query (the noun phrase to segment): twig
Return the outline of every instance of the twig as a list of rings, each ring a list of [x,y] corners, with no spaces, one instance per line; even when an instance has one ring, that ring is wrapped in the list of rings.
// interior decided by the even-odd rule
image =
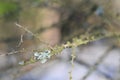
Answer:
[[[10,52],[6,54],[0,54],[0,56],[11,55],[24,52],[26,50],[22,49],[24,50],[14,51]]]
[[[23,42],[23,35],[21,35],[20,42],[19,42],[17,47],[20,47]]]
[[[15,23],[15,25],[29,33],[36,38],[41,42],[45,44],[50,45],[50,44],[44,41],[43,41],[36,35],[26,28],[17,23]]]
[[[81,80],[86,80],[93,71],[95,71],[100,63],[104,61],[103,60],[107,57],[105,56],[108,56],[109,53],[113,47],[111,47],[106,50],[108,51],[105,51],[105,52],[96,63],[92,66],[91,67],[87,73]]]
[[[71,69],[69,73],[69,80],[72,80],[73,79],[72,74],[72,73],[74,66],[74,61],[76,56],[75,55],[75,47],[71,48],[74,50],[72,50],[71,59],[72,57],[71,61],[71,65],[72,65]]]

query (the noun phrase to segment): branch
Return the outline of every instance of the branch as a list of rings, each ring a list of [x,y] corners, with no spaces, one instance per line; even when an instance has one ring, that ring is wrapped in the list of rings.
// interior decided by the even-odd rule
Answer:
[[[104,62],[103,61],[106,57],[106,55],[107,57],[109,53],[113,47],[113,46],[109,48],[107,49],[109,50],[105,51],[105,52],[96,63],[92,66],[91,67],[87,73],[81,80],[86,80],[89,76],[89,74],[90,76],[92,72],[96,70],[100,63]]]

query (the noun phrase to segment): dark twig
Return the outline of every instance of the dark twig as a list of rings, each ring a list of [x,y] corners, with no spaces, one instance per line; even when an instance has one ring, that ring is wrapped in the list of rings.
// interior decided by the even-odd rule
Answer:
[[[98,65],[102,62],[103,62],[103,61],[106,57],[106,55],[107,57],[109,53],[113,47],[111,47],[106,50],[108,51],[105,51],[105,52],[93,66],[91,66],[91,67],[87,73],[81,80],[86,80],[91,73],[97,69]]]

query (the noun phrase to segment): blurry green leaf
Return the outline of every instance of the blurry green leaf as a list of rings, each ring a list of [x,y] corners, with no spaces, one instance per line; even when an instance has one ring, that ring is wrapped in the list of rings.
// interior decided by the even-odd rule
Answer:
[[[5,16],[3,15],[9,14],[9,13],[14,11],[17,10],[18,7],[17,4],[8,2],[0,2],[0,16]]]

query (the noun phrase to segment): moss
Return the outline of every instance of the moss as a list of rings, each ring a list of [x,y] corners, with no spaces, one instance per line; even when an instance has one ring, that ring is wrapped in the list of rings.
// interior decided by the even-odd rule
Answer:
[[[65,48],[62,46],[55,46],[52,51],[51,54],[52,55],[58,55],[56,54],[61,53],[61,51]]]

